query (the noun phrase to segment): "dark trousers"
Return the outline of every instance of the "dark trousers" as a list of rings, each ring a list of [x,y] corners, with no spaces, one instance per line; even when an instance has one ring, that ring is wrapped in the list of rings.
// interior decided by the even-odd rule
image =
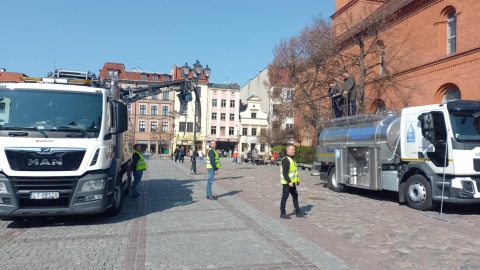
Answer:
[[[296,212],[300,212],[300,209],[298,201],[298,195],[295,183],[292,188],[287,184],[283,184],[283,190],[282,195],[280,208],[281,212],[281,214],[286,214],[286,202],[289,196],[290,193],[292,196],[294,207]]]
[[[340,110],[339,107],[334,107],[334,113],[336,118],[338,118],[342,117],[343,113],[343,110]]]

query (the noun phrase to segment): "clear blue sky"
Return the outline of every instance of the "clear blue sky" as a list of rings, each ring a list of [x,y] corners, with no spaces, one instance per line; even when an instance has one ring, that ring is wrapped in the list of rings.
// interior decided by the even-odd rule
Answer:
[[[273,49],[283,39],[295,36],[306,26],[312,23],[314,17],[321,16],[327,20],[334,12],[335,0],[302,0],[298,1],[286,0],[213,0],[181,1],[143,0],[131,1],[121,0],[113,1],[27,0],[1,0],[2,14],[0,18],[0,67],[13,72],[21,72],[31,76],[43,76],[55,68],[82,70],[91,70],[97,74],[105,62],[119,62],[124,64],[127,70],[138,67],[146,71],[168,73],[174,64],[181,66],[187,62],[191,66],[198,59],[204,67],[207,63],[212,70],[210,82],[215,83],[236,82],[242,86],[250,79],[254,77],[270,63],[273,57]]]

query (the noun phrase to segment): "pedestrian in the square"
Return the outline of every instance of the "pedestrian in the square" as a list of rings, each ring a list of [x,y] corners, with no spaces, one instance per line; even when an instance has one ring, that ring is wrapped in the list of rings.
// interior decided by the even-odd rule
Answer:
[[[198,153],[199,161],[199,162],[203,164],[204,162],[203,153],[200,147],[197,152]]]
[[[177,146],[174,152],[175,162],[177,162],[180,158],[180,156],[181,150],[179,146]]]
[[[284,219],[290,219],[290,216],[286,214],[286,202],[290,194],[292,195],[293,205],[294,205],[296,217],[303,217],[304,215],[301,211],[298,200],[298,195],[296,186],[300,184],[299,176],[296,164],[293,159],[295,152],[295,145],[288,145],[286,148],[287,155],[282,159],[280,167],[280,175],[282,187],[283,188],[281,200],[280,207],[281,212],[280,217]]]
[[[179,163],[181,160],[182,164],[184,162],[184,158],[186,155],[186,150],[184,146],[182,146],[180,152],[180,158]]]
[[[144,158],[141,152],[142,149],[140,144],[135,144],[134,147],[134,152],[132,158],[132,167],[133,175],[132,194],[133,198],[138,199],[140,198],[140,194],[139,191],[138,191],[141,179],[142,179],[143,173],[146,169],[147,166]]]
[[[232,155],[233,157],[232,163],[237,164],[238,162],[238,150],[236,147]]]
[[[217,197],[212,195],[212,187],[215,175],[218,175],[218,171],[220,167],[220,162],[219,155],[215,148],[216,148],[216,141],[211,141],[210,144],[210,148],[207,153],[206,160],[206,166],[208,173],[208,177],[206,189],[206,199],[215,200],[217,200]]]
[[[347,110],[347,116],[351,116],[356,115],[356,101],[358,93],[357,92],[356,84],[355,79],[352,75],[345,71],[343,74],[344,78],[344,82],[342,87],[343,93],[347,95],[347,104],[346,102]]]

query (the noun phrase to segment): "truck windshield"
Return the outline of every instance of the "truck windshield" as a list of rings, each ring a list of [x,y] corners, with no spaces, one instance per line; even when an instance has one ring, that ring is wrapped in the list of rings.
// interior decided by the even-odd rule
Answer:
[[[450,111],[450,118],[452,125],[454,135],[456,140],[460,142],[476,141],[480,141],[480,112],[474,111]]]
[[[0,130],[10,131],[14,130],[19,131],[30,131],[30,136],[41,137],[72,137],[72,133],[78,133],[80,137],[85,137],[92,138],[97,137],[100,130],[102,118],[102,95],[97,93],[87,93],[59,91],[37,90],[0,90]]]

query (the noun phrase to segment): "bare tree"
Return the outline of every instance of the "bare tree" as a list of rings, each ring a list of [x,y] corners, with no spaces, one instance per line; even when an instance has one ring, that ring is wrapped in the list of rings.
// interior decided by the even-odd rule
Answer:
[[[157,128],[157,129],[151,131],[150,139],[158,142],[160,148],[167,148],[169,144],[173,137],[173,133],[171,132],[165,132],[161,129]],[[157,153],[160,153],[160,149],[157,149]]]
[[[398,80],[395,75],[399,72],[398,68],[404,66],[414,51],[413,47],[406,47],[409,36],[398,36],[395,31],[388,31],[393,25],[397,18],[398,10],[404,5],[403,1],[391,1],[377,8],[377,5],[364,5],[363,9],[349,11],[334,19],[335,35],[335,42],[338,54],[338,71],[346,70],[353,74],[358,74],[357,84],[359,113],[365,113],[367,109],[367,100],[372,106],[370,110],[380,109],[376,105],[383,105],[378,101],[383,100],[401,107],[407,106],[414,93],[420,90],[414,86],[407,85]],[[366,95],[366,87],[372,91]]]

